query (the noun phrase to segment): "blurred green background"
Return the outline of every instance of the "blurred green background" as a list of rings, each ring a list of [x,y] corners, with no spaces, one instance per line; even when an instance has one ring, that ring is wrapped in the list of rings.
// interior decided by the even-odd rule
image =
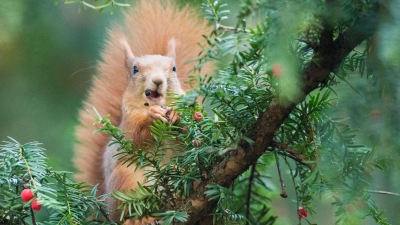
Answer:
[[[77,123],[77,113],[91,80],[91,76],[95,73],[95,66],[102,48],[108,27],[121,15],[117,6],[114,15],[110,15],[110,8],[101,13],[90,9],[85,10],[78,4],[66,5],[62,4],[56,5],[51,1],[32,1],[14,0],[12,1],[2,1],[0,8],[0,117],[1,124],[0,131],[0,140],[6,140],[8,135],[22,143],[33,141],[44,143],[49,159],[50,165],[57,170],[74,170],[71,162],[74,139],[74,128]]]
[[[7,135],[22,143],[33,141],[43,143],[46,149],[50,165],[56,170],[74,171],[72,162],[74,139],[74,129],[78,122],[77,115],[90,83],[91,77],[95,72],[96,60],[100,59],[99,54],[103,46],[108,28],[121,17],[121,8],[115,7],[114,16],[110,14],[111,9],[109,8],[100,13],[91,9],[85,10],[78,4],[65,5],[61,3],[55,6],[53,1],[36,1],[10,0],[1,2],[0,9],[0,140],[7,140]],[[400,144],[400,111],[398,87],[400,83],[398,78],[399,66],[381,72],[379,80],[361,78],[357,75],[349,79],[351,86],[342,82],[335,89],[339,98],[336,103],[343,115],[351,118],[350,123],[356,128],[360,128],[359,142],[376,148],[379,154],[397,158]],[[400,174],[397,166],[388,172],[376,172],[373,189],[395,192],[400,192]],[[396,224],[400,219],[397,209],[400,202],[400,197],[388,195],[376,195],[379,206],[387,211],[386,215],[391,223]],[[277,208],[274,213],[287,216],[291,214],[288,225],[297,220],[289,192],[289,199],[277,199],[272,202]],[[328,204],[323,201],[315,220],[320,224],[330,224],[322,221],[332,221],[334,214]],[[382,52],[381,57],[389,57],[396,62],[400,57],[397,52],[393,57]],[[272,169],[273,181],[277,181],[276,173]],[[287,176],[288,189],[293,188]],[[330,213],[328,218],[325,213],[323,207]],[[398,37],[392,43],[400,43]],[[375,224],[370,219],[367,224]]]

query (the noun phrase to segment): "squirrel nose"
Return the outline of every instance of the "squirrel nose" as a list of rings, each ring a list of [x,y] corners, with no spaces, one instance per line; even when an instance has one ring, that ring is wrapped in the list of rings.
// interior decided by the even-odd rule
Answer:
[[[157,85],[157,86],[162,84],[163,82],[163,81],[159,79],[155,79],[151,81],[153,82],[153,83]]]

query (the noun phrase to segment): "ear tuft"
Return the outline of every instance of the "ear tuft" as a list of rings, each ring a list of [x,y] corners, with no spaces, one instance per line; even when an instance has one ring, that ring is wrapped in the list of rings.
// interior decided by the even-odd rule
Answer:
[[[129,72],[132,69],[129,67],[133,66],[131,65],[134,58],[134,56],[132,52],[131,48],[125,37],[124,37],[120,39],[120,42],[123,48],[124,53],[125,57],[125,65]]]
[[[168,45],[167,56],[173,58],[175,61],[176,57],[176,43],[175,38],[171,38],[168,42]]]

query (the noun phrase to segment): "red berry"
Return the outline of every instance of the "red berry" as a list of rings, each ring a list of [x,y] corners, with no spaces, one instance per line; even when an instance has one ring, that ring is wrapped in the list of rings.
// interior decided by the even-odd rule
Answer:
[[[26,200],[26,202],[31,200],[34,196],[34,195],[31,189],[24,189],[21,193],[21,197],[25,202]]]
[[[308,210],[300,206],[298,209],[297,214],[299,218],[306,218],[308,215]]]
[[[42,205],[39,204],[37,200],[38,199],[34,199],[31,204],[32,209],[36,211],[39,211],[41,209]]]
[[[204,116],[203,115],[201,112],[195,112],[193,115],[194,120],[198,122],[202,120]]]
[[[280,64],[274,64],[272,68],[272,72],[274,76],[279,77],[281,74],[281,69],[282,71],[281,66]]]
[[[192,142],[193,146],[198,147],[200,147],[202,144],[201,140],[195,139],[196,140],[192,140]]]

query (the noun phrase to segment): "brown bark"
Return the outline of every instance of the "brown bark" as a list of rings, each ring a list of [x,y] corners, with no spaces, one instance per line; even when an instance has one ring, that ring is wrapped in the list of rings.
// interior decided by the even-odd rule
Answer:
[[[249,168],[265,152],[267,148],[274,145],[273,140],[274,135],[287,117],[297,105],[304,100],[307,94],[319,87],[328,78],[329,74],[337,68],[348,54],[357,46],[372,35],[376,23],[375,13],[361,18],[333,41],[333,29],[327,25],[321,33],[320,42],[312,61],[302,73],[303,83],[301,84],[302,95],[297,97],[294,101],[289,102],[278,99],[273,100],[265,112],[259,117],[252,130],[253,132],[248,135],[254,142],[253,146],[244,141],[240,143],[236,151],[231,152],[228,160],[215,165],[210,174],[209,178],[202,182],[184,203],[175,209],[181,211],[186,211],[189,215],[189,220],[184,224],[196,224],[197,221],[203,224],[212,224],[212,220],[207,219],[207,214],[215,202],[209,200],[204,194],[207,184],[217,184],[226,187],[230,186],[235,179]]]

